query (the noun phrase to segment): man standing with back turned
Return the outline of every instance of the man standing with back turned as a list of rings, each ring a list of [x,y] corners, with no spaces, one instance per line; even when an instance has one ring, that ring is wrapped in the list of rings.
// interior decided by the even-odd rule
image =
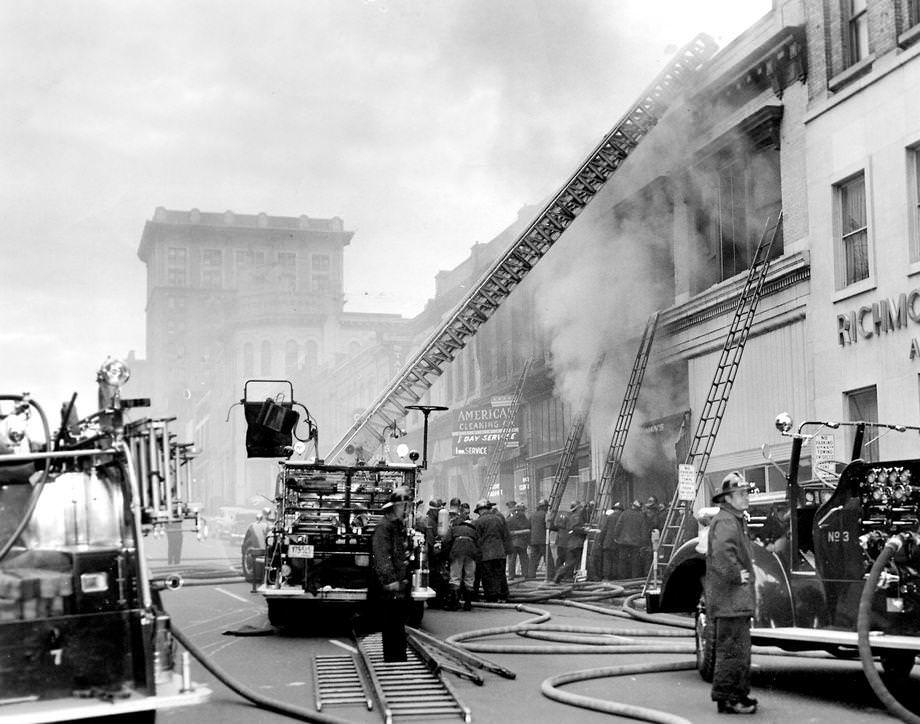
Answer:
[[[749,506],[749,486],[739,472],[731,472],[723,479],[720,490],[711,500],[721,508],[710,524],[706,568],[706,592],[707,612],[714,626],[715,646],[715,665],[711,697],[717,703],[718,713],[737,714],[754,714],[757,709],[757,700],[750,697],[751,640],[750,633],[751,618],[754,613],[755,597],[752,567],[752,549],[744,513]]]

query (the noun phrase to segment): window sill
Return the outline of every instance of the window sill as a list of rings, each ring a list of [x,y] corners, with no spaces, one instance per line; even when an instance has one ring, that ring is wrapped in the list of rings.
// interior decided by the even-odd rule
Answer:
[[[914,276],[920,274],[920,261],[914,261],[909,264],[907,272],[908,277]]]
[[[899,35],[897,41],[898,47],[902,49],[906,48],[915,42],[920,38],[920,24],[918,24]]]
[[[874,54],[870,54],[865,58],[850,66],[840,73],[832,77],[828,82],[828,90],[831,92],[836,92],[851,82],[861,77],[871,71],[875,58]]]
[[[832,301],[836,303],[864,293],[876,289],[876,281],[874,277],[870,276],[869,278],[854,283],[836,291],[833,296]]]

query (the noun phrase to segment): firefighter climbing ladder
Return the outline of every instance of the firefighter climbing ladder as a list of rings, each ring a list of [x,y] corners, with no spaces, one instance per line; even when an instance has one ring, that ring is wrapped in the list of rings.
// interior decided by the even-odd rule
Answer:
[[[549,498],[549,505],[548,512],[553,520],[557,515],[582,436],[593,398],[594,388],[599,371],[606,357],[606,353],[601,353],[589,369],[585,388],[580,406],[572,420],[571,429],[564,445],[562,453],[555,475]]]
[[[688,452],[685,463],[692,466],[695,477],[692,494],[681,494],[681,485],[677,487],[667,513],[660,540],[657,559],[649,571],[645,585],[645,591],[660,579],[660,575],[673,553],[684,541],[687,523],[692,513],[693,502],[699,493],[711,453],[749,334],[763,285],[769,266],[769,257],[774,241],[782,228],[782,212],[779,212],[771,227],[769,220],[756,250],[716,367],[714,377],[700,415]]]
[[[408,405],[417,403],[443,371],[443,366],[450,363],[533,267],[549,250],[657,122],[680,91],[715,51],[715,44],[708,36],[700,35],[681,50],[613,129],[603,139],[576,171],[504,253],[499,256],[407,362],[390,383],[330,451],[328,458],[335,459],[350,444],[370,449],[382,444],[385,429],[394,420],[405,416]]]
[[[529,358],[525,363],[514,392],[507,416],[504,421],[503,428],[489,464],[485,477],[482,492],[480,497],[487,498],[498,477],[504,451],[515,425],[517,411],[519,407],[526,379],[533,362],[533,358]]]
[[[606,458],[596,495],[597,505],[593,514],[594,523],[612,504],[612,498],[623,451],[638,397],[644,377],[660,312],[656,312],[648,319],[632,369]]]

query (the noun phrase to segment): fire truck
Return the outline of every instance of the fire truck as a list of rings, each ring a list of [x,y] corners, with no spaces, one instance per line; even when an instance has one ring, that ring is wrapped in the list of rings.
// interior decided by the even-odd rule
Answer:
[[[424,463],[418,464],[419,454],[400,444],[396,453],[402,462],[390,462],[389,445],[383,447],[383,459],[368,463],[362,459],[362,452],[353,448],[349,451],[353,464],[327,464],[316,456],[309,460],[291,458],[306,454],[305,442],[311,441],[318,452],[318,429],[305,407],[293,400],[293,388],[288,380],[248,380],[241,400],[247,423],[246,444],[248,457],[279,457],[273,511],[263,550],[243,542],[243,570],[254,572],[254,590],[265,598],[269,623],[279,627],[298,626],[308,622],[363,613],[368,601],[369,577],[373,575],[371,548],[372,533],[383,517],[382,507],[396,488],[403,488],[414,501]],[[412,569],[410,619],[417,626],[423,616],[425,602],[436,594],[429,586],[424,535],[415,529],[414,506],[409,506],[406,523]],[[287,390],[262,399],[253,399],[248,390],[257,383],[281,383]],[[308,432],[305,438],[297,437],[305,422]]]
[[[904,677],[912,670],[920,645],[920,460],[910,459],[870,462],[860,458],[863,438],[867,430],[918,432],[916,427],[865,422],[805,421],[794,432],[791,418],[783,412],[775,421],[780,433],[793,439],[784,493],[751,494],[749,530],[752,538],[756,604],[751,640],[755,645],[776,646],[789,651],[821,650],[842,658],[862,657],[865,670],[877,656],[888,676]],[[662,576],[660,590],[646,596],[649,611],[695,613],[697,662],[701,677],[711,682],[714,663],[714,645],[711,622],[707,619],[704,581],[706,562],[699,537],[686,542],[673,554]],[[852,426],[854,430],[852,459],[837,475],[799,482],[799,465],[803,444],[814,437],[818,429]]]
[[[187,506],[191,476],[183,486],[180,449],[173,444],[164,421],[135,427],[133,436],[127,435],[123,413],[126,408],[150,403],[145,400],[121,400],[118,390],[131,373],[120,361],[108,360],[98,372],[100,410],[84,420],[76,420],[73,397],[65,410],[60,430],[53,437],[43,408],[27,394],[0,395],[0,720],[38,722],[108,718],[135,721],[155,721],[156,710],[202,703],[210,694],[209,688],[191,683],[188,653],[177,652],[168,617],[161,604],[160,590],[180,587],[180,578],[152,579],[144,549],[145,534],[161,532],[166,523],[198,518]]]

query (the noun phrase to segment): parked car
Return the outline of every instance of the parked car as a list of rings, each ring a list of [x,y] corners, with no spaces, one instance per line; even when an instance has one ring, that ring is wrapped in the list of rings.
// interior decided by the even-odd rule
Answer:
[[[218,509],[218,515],[209,521],[210,533],[221,540],[237,544],[241,544],[249,525],[254,521],[260,513],[260,509],[254,508],[234,506],[223,506]]]

